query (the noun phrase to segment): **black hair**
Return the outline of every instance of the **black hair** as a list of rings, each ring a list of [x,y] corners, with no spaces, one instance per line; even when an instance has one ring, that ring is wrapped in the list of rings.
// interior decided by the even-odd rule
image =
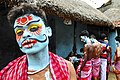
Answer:
[[[9,22],[12,27],[14,24],[16,18],[17,20],[17,18],[26,14],[33,14],[40,17],[41,18],[42,18],[46,26],[47,26],[47,21],[46,16],[44,11],[35,5],[32,4],[22,3],[20,5],[16,6],[13,7],[9,12],[7,16]]]
[[[89,32],[87,30],[83,30],[79,35],[79,37],[82,36],[87,36],[88,37],[89,36]]]
[[[84,48],[81,48],[80,51],[80,52],[84,52],[83,51]]]
[[[100,39],[103,40],[108,36],[104,33],[103,33],[100,35]]]

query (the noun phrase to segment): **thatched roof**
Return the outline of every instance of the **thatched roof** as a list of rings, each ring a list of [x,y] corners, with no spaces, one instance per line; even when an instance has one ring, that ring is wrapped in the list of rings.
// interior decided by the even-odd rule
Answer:
[[[111,8],[107,10],[103,13],[109,17],[117,29],[118,26],[120,29],[120,9],[115,8]]]
[[[16,4],[21,1],[22,1],[26,2],[31,3],[31,2],[37,4],[37,6],[42,8],[47,12],[45,13],[50,14],[58,16],[64,18],[71,18],[69,19],[74,20],[84,23],[89,24],[93,24],[99,26],[106,26],[113,27],[113,25],[109,18],[104,15],[103,13],[98,10],[94,8],[93,8],[86,3],[80,0],[9,0],[6,2],[8,5],[8,7],[10,7]]]

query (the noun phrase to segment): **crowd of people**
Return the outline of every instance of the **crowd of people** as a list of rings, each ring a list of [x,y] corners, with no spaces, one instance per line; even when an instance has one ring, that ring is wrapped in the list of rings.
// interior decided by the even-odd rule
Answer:
[[[77,59],[76,60],[74,60],[75,58],[73,60],[75,61],[73,62],[72,62],[75,66],[76,64],[76,63],[73,63],[77,60],[78,63],[77,63],[77,67],[75,68],[77,77],[78,80],[108,80],[108,74],[110,70],[110,67],[112,67],[112,70],[116,75],[117,80],[120,80],[119,73],[120,75],[120,50],[119,45],[116,50],[115,55],[114,62],[112,59],[111,47],[108,44],[107,35],[105,33],[101,33],[100,38],[99,36],[99,40],[96,39],[95,35],[91,34],[93,35],[90,36],[88,31],[86,30],[85,30],[81,32],[79,36],[81,41],[85,43],[83,48],[82,49],[82,53],[83,57],[79,58],[76,56]],[[116,41],[120,41],[120,37],[115,37]]]
[[[100,39],[101,40],[97,40],[94,35],[89,36],[89,31],[85,30],[81,32],[79,38],[80,36],[81,41],[85,43],[84,47],[79,51],[81,51],[83,56],[77,55],[78,54],[74,55],[71,51],[70,58],[69,56],[67,60],[49,51],[48,45],[49,43],[49,37],[52,36],[52,32],[50,27],[48,26],[46,16],[44,11],[35,5],[23,3],[17,6],[13,7],[9,12],[7,17],[10,24],[12,26],[16,36],[16,40],[20,49],[26,55],[21,56],[18,58],[12,61],[5,67],[0,71],[0,80],[106,80],[108,79],[109,65],[111,66],[112,65],[113,71],[116,75],[117,80],[120,80],[120,46],[117,47],[115,54],[114,62],[112,64],[111,56],[111,48],[108,44],[107,37],[105,34],[101,34]],[[116,41],[120,42],[120,37],[116,37]]]

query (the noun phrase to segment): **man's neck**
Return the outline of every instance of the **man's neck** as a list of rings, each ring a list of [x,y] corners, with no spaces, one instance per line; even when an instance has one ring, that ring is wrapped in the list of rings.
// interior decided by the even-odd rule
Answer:
[[[45,48],[45,49],[41,51],[38,53],[33,54],[31,55],[27,55],[28,65],[28,70],[42,70],[48,66],[50,61],[49,56],[48,48]]]

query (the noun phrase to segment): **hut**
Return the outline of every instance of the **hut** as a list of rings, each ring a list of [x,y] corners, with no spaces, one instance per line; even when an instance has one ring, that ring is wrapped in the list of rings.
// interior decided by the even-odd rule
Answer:
[[[114,30],[113,28],[110,32],[110,36],[108,37],[110,37],[109,41],[110,43],[109,44],[111,45],[112,49],[112,54],[114,55],[116,48],[116,43],[115,38],[116,36],[120,36],[120,9],[116,8],[111,8],[107,10],[103,13],[106,15],[107,15],[107,16],[112,22],[114,26]]]
[[[98,10],[93,8],[93,7],[90,6],[86,3],[82,1],[76,0],[8,0],[6,1],[4,0],[0,2],[0,4],[5,5],[5,7],[10,8],[16,5],[18,5],[23,2],[35,4],[39,7],[43,9],[44,9],[47,14],[54,15],[60,17],[62,17],[64,20],[65,18],[73,20],[87,24],[92,24],[102,26],[110,26],[108,27],[112,26],[113,27],[112,23],[111,22],[103,13]]]
[[[109,19],[110,17],[110,19],[114,25],[116,29],[117,28],[120,28],[120,9],[116,8],[111,8],[107,10],[104,12],[105,16],[106,14]],[[119,34],[118,33],[118,35],[119,35]]]
[[[98,10],[90,6],[86,3],[80,0],[7,0],[5,1],[1,1],[0,4],[0,16],[2,15],[3,17],[3,14],[6,19],[6,14],[9,10],[12,7],[16,5],[20,5],[18,4],[22,2],[34,4],[41,8],[46,12],[48,19],[48,23],[51,27],[53,30],[53,37],[51,37],[50,49],[51,50],[57,54],[65,58],[69,53],[72,49],[73,51],[73,46],[76,46],[76,52],[79,53],[79,49],[84,46],[83,45],[82,42],[81,43],[78,36],[80,32],[81,31],[85,29],[86,29],[91,32],[93,32],[96,34],[100,34],[101,31],[109,31],[109,29],[114,28],[113,24],[110,19],[101,12]],[[5,25],[3,26],[7,27],[10,25]],[[6,9],[6,13],[2,13],[5,11]],[[3,24],[2,21],[1,24]],[[7,31],[9,31],[8,29]]]

